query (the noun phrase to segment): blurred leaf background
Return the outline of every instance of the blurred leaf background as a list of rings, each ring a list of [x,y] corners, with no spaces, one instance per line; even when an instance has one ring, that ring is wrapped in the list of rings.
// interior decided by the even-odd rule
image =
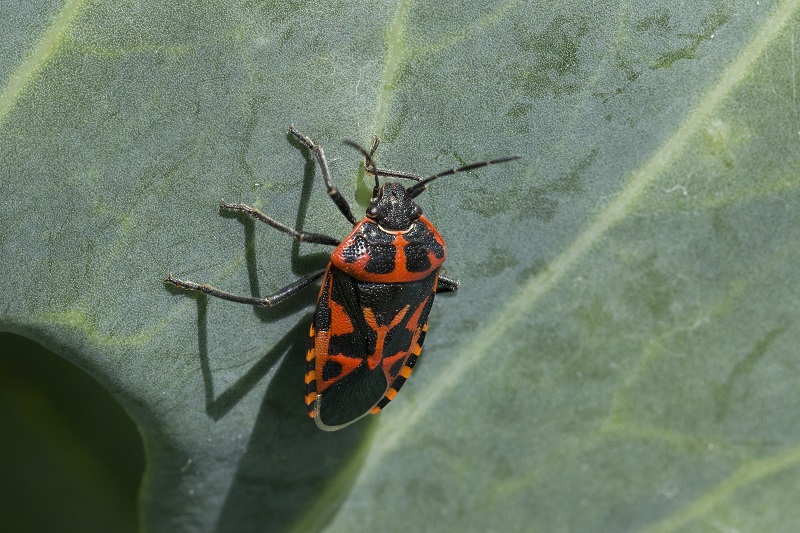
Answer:
[[[598,2],[283,2],[33,1],[0,4],[0,327],[3,331],[2,398],[4,472],[2,490],[20,523],[98,525],[103,529],[134,529],[132,496],[143,459],[136,432],[105,394],[109,392],[136,424],[147,452],[136,523],[147,530],[508,531],[628,531],[789,530],[796,523],[800,429],[797,356],[800,246],[800,113],[797,82],[799,1]],[[309,155],[285,134],[290,123],[325,147],[336,182],[360,215],[370,197],[356,153],[339,142],[382,136],[379,164],[426,175],[466,162],[515,153],[525,160],[438,181],[419,201],[448,241],[447,274],[462,279],[462,291],[437,298],[423,355],[413,377],[386,412],[332,435],[318,431],[305,415],[302,394],[303,354],[314,288],[277,309],[257,310],[166,289],[160,281],[171,273],[245,294],[267,293],[325,264],[327,253],[244,219],[218,213],[219,199],[248,203],[297,228],[345,236],[348,225],[326,197]],[[50,351],[42,356],[25,338]]]

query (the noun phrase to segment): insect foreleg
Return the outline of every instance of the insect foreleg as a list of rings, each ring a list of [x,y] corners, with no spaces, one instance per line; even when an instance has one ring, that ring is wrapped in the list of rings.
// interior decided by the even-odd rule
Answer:
[[[330,171],[322,148],[318,146],[308,137],[297,131],[294,126],[290,126],[289,131],[292,135],[305,145],[314,156],[321,173],[327,189],[327,192],[340,211],[351,224],[356,225],[357,221],[347,201],[340,192],[333,184],[330,177]]]

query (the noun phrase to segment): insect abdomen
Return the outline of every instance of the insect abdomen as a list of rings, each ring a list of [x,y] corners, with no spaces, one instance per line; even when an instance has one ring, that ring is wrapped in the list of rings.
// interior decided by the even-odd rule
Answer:
[[[331,264],[325,275],[310,333],[306,379],[307,386],[306,397],[309,413],[323,429],[332,429],[349,423],[371,412],[376,412],[392,399],[407,378],[421,350],[430,309],[433,301],[438,268],[421,280],[402,283],[382,283],[359,281]]]

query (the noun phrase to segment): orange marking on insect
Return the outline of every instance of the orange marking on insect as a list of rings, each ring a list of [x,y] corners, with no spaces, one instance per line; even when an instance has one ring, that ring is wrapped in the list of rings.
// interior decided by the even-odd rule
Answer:
[[[318,331],[315,337],[314,344],[314,352],[320,356],[316,357],[315,368],[317,375],[322,376],[322,371],[326,357],[324,357],[328,354],[329,340],[329,335],[327,331]],[[318,391],[322,391],[318,382],[317,387]]]
[[[378,414],[376,413],[380,412],[381,408],[376,406],[369,412],[372,414]]]
[[[394,366],[398,359],[404,359],[408,356],[408,352],[403,351],[390,357],[384,357],[381,362],[383,367],[384,373],[388,380],[392,380],[394,376],[391,375],[391,368]]]
[[[393,243],[396,247],[395,260],[395,268],[394,272],[396,272],[403,278],[408,278],[409,273],[407,269],[407,260],[405,252],[405,246],[409,243],[402,234],[395,236]]]
[[[315,380],[315,372],[316,371],[312,370],[305,374],[305,383],[308,384]]]
[[[335,267],[358,280],[373,282],[390,282],[388,283],[415,281],[423,279],[441,266],[445,259],[444,253],[441,257],[436,257],[432,250],[427,250],[431,266],[423,272],[412,272],[407,269],[405,247],[409,242],[405,236],[406,231],[400,231],[396,232],[383,229],[384,233],[393,233],[392,244],[395,248],[395,267],[389,273],[376,273],[367,271],[366,267],[370,259],[369,251],[377,244],[368,238],[364,226],[368,224],[375,224],[371,221],[365,220],[355,226],[352,232],[333,252],[331,256],[331,264]],[[433,233],[434,239],[444,250],[444,242],[436,229],[423,215],[419,221]],[[365,244],[357,248],[359,255],[354,258],[350,252],[346,260],[344,250],[352,250],[357,240],[367,239]]]
[[[397,394],[397,390],[393,388],[391,388],[386,392],[385,397],[391,400],[393,400]]]
[[[305,398],[305,404],[310,405],[316,401],[318,395],[314,392],[307,394]]]
[[[344,307],[333,300],[329,300],[329,306],[331,310],[331,318],[330,335],[332,336],[343,335],[354,332],[354,327]]]
[[[387,335],[394,327],[398,326],[405,316],[410,306],[406,305],[392,320],[389,325],[378,325],[377,320],[372,309],[368,308],[363,308],[363,315],[369,327],[376,332],[377,338],[374,352],[367,357],[367,363],[370,370],[376,368],[383,358],[383,352],[385,340]]]
[[[419,356],[421,352],[421,345],[419,345],[418,340],[422,330],[419,327],[419,322],[422,312],[426,306],[428,300],[427,296],[419,305],[410,319],[406,327],[413,332],[412,338],[410,343],[411,351],[415,356]]]
[[[411,331],[418,330],[419,326],[419,321],[422,313],[428,301],[429,297],[426,297],[418,306],[410,318],[406,327]]]
[[[412,369],[412,368],[408,366],[404,366],[399,375],[406,379],[410,376]]]
[[[361,358],[349,357],[342,354],[329,355],[328,360],[333,361],[341,365],[341,371],[335,376],[327,380],[324,379],[324,374],[318,374],[324,381],[323,387],[326,388],[332,383],[356,369],[363,361]],[[318,389],[321,393],[322,389],[318,385]]]

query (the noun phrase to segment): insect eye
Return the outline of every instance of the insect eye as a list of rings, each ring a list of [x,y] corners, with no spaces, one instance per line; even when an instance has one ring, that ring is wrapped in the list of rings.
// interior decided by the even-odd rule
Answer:
[[[366,216],[373,219],[377,219],[379,215],[379,211],[376,205],[373,204],[368,207],[366,211]]]
[[[417,219],[422,215],[422,211],[421,207],[415,204],[414,204],[411,210],[410,217],[413,220]]]

